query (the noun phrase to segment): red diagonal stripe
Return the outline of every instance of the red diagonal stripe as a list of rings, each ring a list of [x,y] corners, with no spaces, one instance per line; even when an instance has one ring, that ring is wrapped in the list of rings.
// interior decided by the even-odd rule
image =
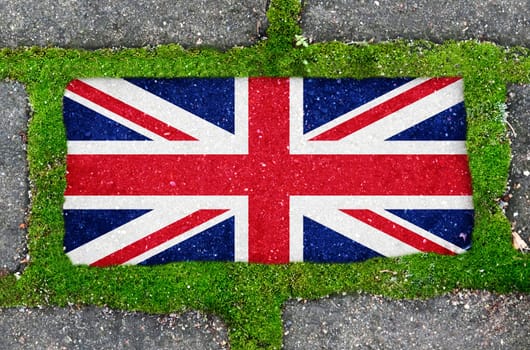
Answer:
[[[445,87],[461,79],[457,77],[450,77],[448,78],[432,78],[380,104],[310,139],[312,141],[337,141],[377,121],[382,119],[395,112]]]
[[[67,87],[68,90],[130,121],[170,141],[196,141],[197,139],[131,106],[93,87],[79,80],[73,80]]]
[[[370,210],[358,209],[341,209],[341,211],[375,228],[382,232],[399,240],[423,252],[434,252],[439,254],[454,255],[454,252],[398,224]]]
[[[122,264],[137,256],[186,232],[193,228],[206,222],[215,217],[228,211],[228,209],[211,209],[209,210],[199,210],[133,243],[109,255],[98,260],[90,265],[101,267]]]

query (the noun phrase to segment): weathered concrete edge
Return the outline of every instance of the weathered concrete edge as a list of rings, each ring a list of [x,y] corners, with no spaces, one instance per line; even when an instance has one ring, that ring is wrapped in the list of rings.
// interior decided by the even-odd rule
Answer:
[[[20,273],[27,262],[27,227],[31,204],[30,198],[29,171],[27,156],[27,131],[30,115],[30,108],[28,95],[24,87],[21,83],[13,81],[0,82],[0,98],[3,104],[0,114],[0,147],[3,158],[0,164],[0,196],[2,200],[0,204],[0,256],[1,262],[0,275],[11,273]]]
[[[0,309],[0,343],[4,348],[15,349],[38,349],[45,345],[49,348],[79,348],[112,349],[119,345],[125,348],[166,349],[229,349],[227,326],[218,317],[194,311],[190,311],[182,313],[156,314],[122,311],[113,309],[89,306],[79,308],[74,306],[65,308],[54,307],[36,308],[12,308]]]
[[[11,2],[5,2],[0,13],[0,47],[14,48],[31,46],[94,49],[113,47],[142,47],[176,43],[184,47],[212,47],[223,50],[236,46],[254,45],[264,36],[268,23],[266,14],[269,4],[267,0],[251,0],[241,3],[234,0],[203,0],[195,2],[164,0],[143,0],[135,1],[123,0],[92,2],[69,0],[59,3],[49,0],[23,0]]]
[[[302,31],[311,41],[320,42],[335,40],[349,43],[368,42],[379,42],[391,40],[427,40],[439,43],[450,40],[477,40],[481,42],[490,42],[503,46],[530,46],[530,21],[525,15],[528,11],[524,1],[506,0],[497,3],[475,2],[464,2],[456,0],[437,2],[426,0],[393,2],[386,0],[367,2],[362,6],[350,6],[347,0],[324,1],[320,0],[306,0],[303,7],[301,25]]]
[[[530,340],[524,330],[530,326],[530,296],[522,293],[502,294],[491,293],[486,291],[458,290],[428,299],[396,299],[362,293],[327,297],[315,300],[288,300],[283,307],[284,349],[346,348],[350,347],[390,349],[399,348],[416,348],[420,349],[447,348],[461,349],[472,348],[480,344],[486,348],[496,348],[504,344],[509,349],[520,349],[530,347]]]
[[[530,130],[527,128],[530,123],[530,83],[526,84],[508,84],[507,89],[507,105],[506,116],[507,133],[510,140],[511,150],[511,159],[506,193],[500,201],[500,205],[504,210],[507,218],[511,223],[514,237],[514,246],[527,253],[530,251]],[[523,242],[516,242],[520,238]]]

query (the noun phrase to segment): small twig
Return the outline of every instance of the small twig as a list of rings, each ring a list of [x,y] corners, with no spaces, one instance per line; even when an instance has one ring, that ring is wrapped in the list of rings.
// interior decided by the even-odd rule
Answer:
[[[505,119],[505,123],[508,125],[512,132],[515,138],[516,136],[517,138],[517,135],[514,129],[510,123],[506,120]]]

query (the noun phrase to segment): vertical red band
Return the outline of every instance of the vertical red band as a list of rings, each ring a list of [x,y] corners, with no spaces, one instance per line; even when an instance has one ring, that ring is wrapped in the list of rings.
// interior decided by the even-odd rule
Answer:
[[[285,78],[249,78],[249,152],[251,159],[251,167],[255,181],[253,187],[249,189],[249,262],[270,263],[289,263],[289,184],[286,180],[285,174],[290,172],[286,164],[289,160],[289,80]]]

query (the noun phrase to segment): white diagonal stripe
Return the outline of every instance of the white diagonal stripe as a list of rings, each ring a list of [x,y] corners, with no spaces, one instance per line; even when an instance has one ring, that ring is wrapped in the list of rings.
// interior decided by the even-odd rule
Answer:
[[[383,103],[415,87],[429,80],[431,78],[417,78],[390,91],[368,102],[357,108],[350,111],[319,127],[312,130],[304,135],[304,139],[308,140],[341,124],[346,121],[351,119],[373,108],[378,105]]]
[[[291,154],[467,154],[466,145],[464,140],[390,141],[384,141],[390,137],[417,124],[463,101],[463,83],[461,79],[443,88],[424,98],[419,100],[360,130],[340,140],[334,141],[308,141],[314,136],[318,135],[315,130],[303,135],[303,79],[299,78],[291,78],[291,99],[290,103],[291,111],[290,138]],[[417,79],[394,90],[340,117],[346,120],[367,110],[366,106],[370,104],[374,106],[385,101],[427,80],[428,79]],[[335,120],[320,127],[324,131],[339,123]],[[411,86],[407,84],[415,83]],[[377,103],[378,99],[383,99]],[[407,89],[403,88],[407,85]]]
[[[388,235],[365,223],[353,218],[345,213],[338,210],[329,211],[320,209],[317,207],[311,209],[310,212],[305,212],[304,216],[316,221],[350,239],[361,244],[366,247],[384,256],[388,257],[405,255],[419,252],[417,249],[395,238]]]
[[[82,79],[83,82],[168,124],[198,139],[198,141],[169,141],[145,128],[130,121],[68,90],[65,91],[65,96],[153,140],[154,141],[126,141],[114,140],[110,141],[100,140],[89,141],[71,140],[67,142],[68,154],[244,154],[248,153],[248,78],[234,78],[235,94],[234,109],[234,118],[235,134],[226,131],[139,87],[122,79],[93,78],[95,79]]]
[[[91,78],[87,79],[80,79],[85,83],[149,115],[177,129],[202,141],[211,138],[232,138],[232,134],[201,118],[197,118],[191,113],[150,92],[139,87],[123,79],[109,78]]]
[[[423,209],[440,210],[448,209],[473,210],[472,196],[290,196],[290,261],[303,261],[303,217],[305,216],[316,221],[353,240],[385,256],[396,256],[418,252],[418,250],[344,213],[339,209],[367,209],[387,218],[420,235],[456,253],[462,253],[464,250],[421,228],[387,211],[392,209],[413,210]]]
[[[248,198],[244,196],[65,196],[64,210],[96,209],[103,210],[130,209],[153,209],[153,210],[67,253],[74,264],[90,264],[153,233],[198,210],[205,209],[230,209],[230,210],[158,246],[127,262],[127,264],[135,264],[145,260],[172,246],[181,242],[233,216],[235,217],[234,237],[235,249],[234,255],[235,261],[248,261]]]
[[[430,232],[425,230],[418,226],[404,219],[385,210],[375,209],[369,209],[379,215],[391,221],[396,223],[405,228],[425,238],[426,239],[435,243],[457,254],[465,253],[465,250],[454,244]]]
[[[106,117],[107,118],[125,126],[126,127],[152,140],[165,140],[163,137],[123,117],[111,111],[69,90],[65,90],[64,96]]]
[[[169,248],[194,236],[199,233],[208,229],[235,215],[232,211],[228,211],[200,225],[196,226],[182,234],[155,247],[135,257],[124,263],[125,264],[130,265],[137,264],[152,257],[161,252]]]
[[[370,141],[382,142],[387,139],[421,122],[426,120],[439,113],[463,101],[463,82],[461,79],[423,98],[418,100],[379,120],[349,135],[343,139],[344,141],[357,139],[365,142]]]
[[[67,253],[67,254],[74,264],[90,264],[127,246],[167,226],[173,222],[186,215],[182,214],[175,220],[175,214],[168,211],[156,210],[147,213],[88,242]],[[75,235],[80,234],[77,232],[69,232],[69,234]]]

